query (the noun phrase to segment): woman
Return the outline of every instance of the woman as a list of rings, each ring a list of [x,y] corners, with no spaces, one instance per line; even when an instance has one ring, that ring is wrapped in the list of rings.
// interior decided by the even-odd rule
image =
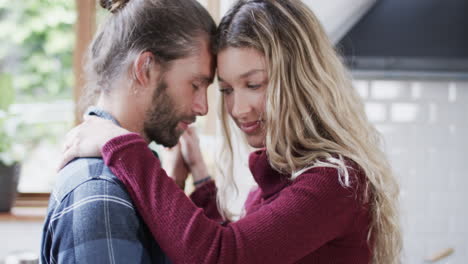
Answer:
[[[222,98],[222,122],[225,134],[228,157],[232,157],[232,139],[226,114],[230,116],[246,138],[249,145],[260,149],[250,154],[249,167],[260,188],[250,194],[245,205],[246,215],[237,222],[219,222],[220,214],[226,219],[223,192],[228,186],[219,186],[219,206],[216,208],[216,188],[213,181],[199,175],[198,187],[189,200],[167,175],[140,136],[126,132],[103,120],[90,119],[75,130],[69,144],[90,155],[99,153],[113,172],[124,183],[156,240],[174,263],[398,263],[401,244],[397,206],[398,188],[387,161],[379,146],[379,134],[366,119],[362,103],[354,90],[350,79],[316,17],[303,3],[297,0],[241,0],[234,5],[220,23],[217,36],[218,76]],[[196,176],[200,164],[195,158],[189,165]],[[67,153],[77,153],[72,149]]]

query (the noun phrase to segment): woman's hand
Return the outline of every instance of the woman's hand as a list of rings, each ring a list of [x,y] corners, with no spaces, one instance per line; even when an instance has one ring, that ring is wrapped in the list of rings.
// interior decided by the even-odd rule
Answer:
[[[67,163],[76,158],[83,157],[102,157],[101,150],[104,145],[110,140],[115,137],[129,133],[129,131],[114,124],[112,121],[93,116],[84,116],[84,122],[71,130],[67,135],[65,141],[62,159],[59,166],[59,169],[63,168]]]
[[[208,171],[202,155],[199,143],[199,139],[194,127],[189,127],[184,133],[181,137],[180,142],[181,148],[181,152],[186,165],[192,174],[194,182],[207,177],[208,175]]]

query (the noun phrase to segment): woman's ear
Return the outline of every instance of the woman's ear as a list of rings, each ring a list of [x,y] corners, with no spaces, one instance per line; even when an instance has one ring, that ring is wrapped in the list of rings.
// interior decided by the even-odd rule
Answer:
[[[138,86],[146,87],[152,80],[152,78],[151,78],[153,74],[158,74],[158,72],[153,72],[152,69],[154,69],[157,65],[154,55],[150,52],[148,51],[140,54],[134,62],[133,69],[133,81],[140,85]]]

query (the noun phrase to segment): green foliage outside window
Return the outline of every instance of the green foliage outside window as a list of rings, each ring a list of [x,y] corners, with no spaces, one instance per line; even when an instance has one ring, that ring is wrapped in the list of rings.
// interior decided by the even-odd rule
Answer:
[[[71,100],[74,82],[73,77],[73,52],[75,41],[75,29],[76,17],[75,0],[24,0],[18,1],[0,0],[0,162],[7,164],[20,161],[27,163],[38,159],[37,155],[45,154],[34,154],[36,149],[55,148],[59,141],[70,127],[73,121],[56,118],[60,113],[42,113],[47,105],[54,105],[58,102],[66,102]]]
[[[0,74],[0,144],[0,165],[4,165],[8,166],[12,165],[16,162],[19,162],[23,157],[24,147],[14,141],[15,136],[22,132],[19,132],[21,124],[17,116],[16,116],[9,111],[11,105],[14,100],[14,91],[12,85],[12,79],[10,75],[6,74]]]
[[[16,93],[16,101],[24,102],[47,101],[58,99],[70,98],[73,85],[73,71],[72,67],[73,59],[72,53],[74,44],[74,25],[76,20],[75,1],[71,0],[28,0],[16,1],[0,0],[0,72],[9,72],[13,77],[13,83]]]

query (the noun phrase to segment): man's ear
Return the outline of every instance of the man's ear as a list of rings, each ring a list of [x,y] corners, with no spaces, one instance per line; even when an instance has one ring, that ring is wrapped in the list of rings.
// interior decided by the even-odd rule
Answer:
[[[153,67],[158,67],[154,56],[151,52],[147,51],[140,54],[134,62],[133,68],[133,72],[134,80],[135,81],[140,85],[144,87],[145,87],[151,82],[151,78],[154,73],[155,75],[155,72],[150,71],[155,68]]]

